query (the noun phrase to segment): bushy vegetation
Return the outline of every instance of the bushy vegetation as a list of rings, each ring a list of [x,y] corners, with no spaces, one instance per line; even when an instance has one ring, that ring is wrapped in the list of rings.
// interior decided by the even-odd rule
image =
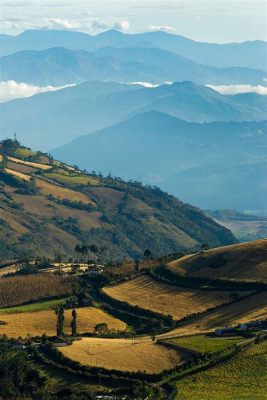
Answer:
[[[16,342],[11,340],[0,338],[0,398],[4,400],[16,399],[17,400],[87,400],[91,400],[94,398],[88,389],[83,389],[79,386],[60,385],[60,387],[53,390],[49,387],[49,380],[46,373],[41,372],[39,367],[34,362],[33,357],[34,350],[19,350],[16,346]]]

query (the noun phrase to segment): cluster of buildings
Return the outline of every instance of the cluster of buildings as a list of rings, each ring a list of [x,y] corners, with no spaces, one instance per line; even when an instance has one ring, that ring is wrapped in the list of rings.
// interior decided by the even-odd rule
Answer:
[[[265,320],[257,320],[239,324],[239,325],[220,328],[215,329],[215,332],[214,332],[216,336],[222,336],[233,335],[239,333],[241,332],[239,331],[257,331],[257,330],[261,331],[265,331],[265,329],[267,333],[267,319],[263,319]]]

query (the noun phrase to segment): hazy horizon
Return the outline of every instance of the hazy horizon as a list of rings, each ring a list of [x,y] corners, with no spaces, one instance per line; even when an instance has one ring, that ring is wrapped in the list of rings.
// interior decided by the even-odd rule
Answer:
[[[224,0],[219,1],[209,0],[192,1],[150,0],[144,4],[140,0],[136,1],[130,0],[126,2],[120,1],[91,1],[77,0],[74,5],[70,5],[64,0],[53,1],[49,0],[6,0],[2,2],[0,19],[2,28],[1,33],[16,35],[28,29],[53,29],[78,31],[94,35],[110,29],[117,29],[126,33],[134,33],[150,31],[164,31],[185,36],[194,40],[218,43],[237,42],[252,40],[267,40],[266,9],[266,2],[261,0],[253,1],[236,0],[232,1]]]

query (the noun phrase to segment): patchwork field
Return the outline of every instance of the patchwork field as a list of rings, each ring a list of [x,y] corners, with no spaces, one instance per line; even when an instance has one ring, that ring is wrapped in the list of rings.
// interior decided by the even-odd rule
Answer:
[[[23,161],[23,160],[12,157],[8,157],[9,160],[16,163],[21,164],[22,164],[33,167],[38,169],[47,170],[51,169],[52,167],[53,166],[34,162],[27,161]]]
[[[205,291],[190,289],[186,289],[173,286],[159,282],[148,276],[145,275],[121,284],[104,288],[103,291],[108,295],[118,300],[127,302],[132,305],[137,305],[142,308],[165,314],[169,314],[178,320],[193,313],[202,312],[209,308],[231,301],[231,292],[217,291]]]
[[[54,310],[10,313],[1,313],[0,309],[0,321],[7,324],[1,325],[0,323],[0,334],[5,334],[11,337],[19,337],[17,336],[26,337],[27,335],[34,336],[40,336],[45,332],[48,336],[52,336],[56,334],[56,316]],[[93,332],[96,325],[100,323],[107,323],[109,329],[119,330],[122,331],[126,329],[126,325],[121,321],[108,315],[101,310],[91,307],[86,307],[84,308],[77,308],[77,329],[78,333]],[[64,329],[66,333],[70,334],[71,330],[70,326],[72,317],[71,316],[72,310],[66,310],[64,314],[65,319],[64,324]]]
[[[267,282],[267,239],[262,239],[260,240],[217,248],[190,256],[186,256],[170,263],[169,268],[174,272],[184,275],[198,277],[204,277],[212,279],[229,279],[243,281],[252,281]]]
[[[73,175],[64,173],[48,172],[50,173],[46,173],[43,175],[58,182],[63,184],[76,185],[90,185],[88,184],[94,185],[98,185],[99,183],[97,180],[84,175],[78,174]]]
[[[172,368],[180,362],[184,360],[183,355],[178,352],[166,348],[160,345],[155,344],[148,338],[137,340],[135,344],[132,344],[132,340],[128,339],[113,339],[91,338],[84,338],[80,341],[75,342],[71,345],[60,349],[65,356],[86,365],[102,367],[109,369],[114,369],[124,371],[145,371],[148,373],[157,373],[163,370]]]
[[[59,186],[50,183],[40,179],[36,179],[36,185],[43,193],[48,194],[49,194],[60,199],[67,199],[71,201],[80,201],[84,203],[85,204],[94,204],[91,199],[88,198],[85,194],[66,188]]]
[[[238,355],[233,359],[224,364],[219,366],[183,379],[177,383],[177,391],[176,400],[263,400],[267,398],[267,345],[267,341],[254,346],[242,353]]]

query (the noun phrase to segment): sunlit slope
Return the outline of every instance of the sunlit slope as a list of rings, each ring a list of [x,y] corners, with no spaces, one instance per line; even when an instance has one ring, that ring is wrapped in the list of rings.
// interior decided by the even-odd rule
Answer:
[[[96,244],[103,260],[114,261],[142,256],[145,248],[150,248],[153,255],[157,255],[198,248],[203,241],[215,246],[233,243],[235,239],[229,230],[222,227],[207,217],[198,209],[182,202],[157,188],[145,187],[138,182],[124,182],[119,178],[104,177],[96,172],[90,173],[57,161],[45,154],[20,147],[8,152],[0,143],[0,202],[0,258],[29,257],[43,256],[54,257],[58,252],[64,257],[75,257],[74,248],[77,243]]]
[[[170,263],[168,267],[172,271],[183,275],[195,277],[202,277],[213,279],[222,279],[244,281],[248,281],[267,282],[267,239],[264,239],[255,241],[244,243],[213,249],[195,254],[191,256],[186,256]]]

